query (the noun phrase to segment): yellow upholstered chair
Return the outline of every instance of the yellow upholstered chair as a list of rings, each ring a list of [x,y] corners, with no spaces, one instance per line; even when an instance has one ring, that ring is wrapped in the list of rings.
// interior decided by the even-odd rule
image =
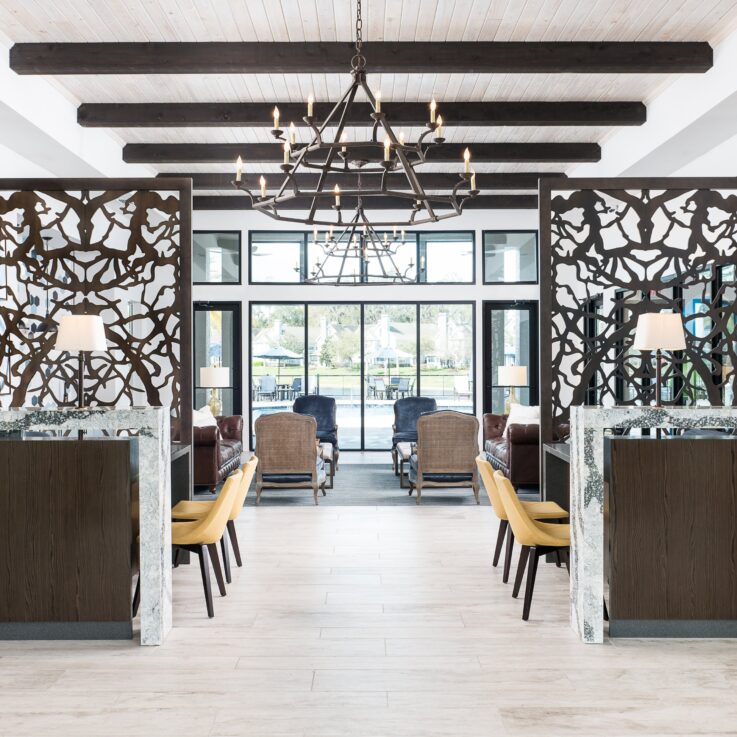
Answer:
[[[258,464],[257,456],[253,456],[241,467],[242,475],[238,490],[233,499],[233,505],[227,520],[226,527],[238,567],[242,567],[242,560],[235,527],[235,521],[241,512]],[[179,502],[172,510],[172,518],[176,520],[200,520],[209,513],[216,501],[189,501],[185,500]],[[220,541],[225,571],[225,576],[227,583],[231,583],[231,571],[227,543],[224,534]]]
[[[514,535],[522,547],[514,588],[513,596],[517,595],[520,587],[526,563],[528,568],[522,619],[526,621],[529,616],[539,558],[547,553],[565,551],[570,547],[570,524],[550,524],[532,519],[519,499],[511,483],[500,471],[495,471],[494,477],[509,523]],[[568,569],[568,559],[566,555],[566,566]]]
[[[243,472],[239,470],[227,478],[218,497],[212,504],[208,513],[199,520],[184,522],[173,522],[172,527],[172,544],[175,550],[175,566],[180,549],[198,554],[207,608],[208,616],[213,618],[214,614],[209,572],[208,553],[214,570],[221,596],[226,596],[225,585],[217,551],[217,544],[224,535],[228,519],[232,510],[234,499],[238,494]]]
[[[514,540],[514,535],[509,525],[508,518],[494,478],[494,470],[491,464],[481,453],[476,459],[477,466],[493,510],[499,520],[499,530],[496,543],[493,561],[493,566],[497,567],[505,535],[507,536],[507,546],[504,564],[503,582],[507,584],[509,577]],[[530,517],[537,520],[563,520],[568,518],[568,513],[555,502],[543,502],[521,501],[522,506]]]

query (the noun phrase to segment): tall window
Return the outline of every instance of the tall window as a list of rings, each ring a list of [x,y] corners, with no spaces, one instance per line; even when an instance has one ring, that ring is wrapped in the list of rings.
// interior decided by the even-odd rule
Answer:
[[[392,259],[400,272],[419,283],[437,284],[450,283],[474,284],[475,280],[475,235],[473,231],[432,232],[405,232],[403,241],[397,243]],[[323,256],[322,248],[313,242],[313,234],[301,231],[251,231],[250,236],[250,272],[249,279],[251,284],[288,284],[305,282]],[[367,274],[371,275],[376,263],[369,259]],[[357,268],[357,264],[350,264],[351,269]],[[393,233],[386,233],[391,238]]]
[[[484,283],[538,283],[538,247],[536,231],[484,231],[483,238],[483,277]]]
[[[485,411],[497,414],[506,414],[509,410],[510,403],[514,401],[526,405],[536,405],[538,401],[537,302],[484,302],[484,373],[485,381],[484,404]],[[526,380],[522,385],[509,383],[499,373],[499,368],[505,366],[525,367]]]
[[[269,304],[251,303],[251,356],[252,376],[251,409],[252,422],[259,414],[289,410],[295,398],[306,392],[335,397],[337,404],[340,447],[344,449],[388,449],[391,443],[394,402],[399,398],[420,395],[435,397],[440,408],[451,408],[470,413],[474,411],[474,309],[472,303],[363,303],[343,303]]]
[[[194,309],[193,353],[194,359],[194,407],[199,408],[208,403],[210,388],[200,387],[200,368],[216,365],[230,368],[230,387],[219,389],[223,415],[242,415],[241,385],[242,379],[241,344],[241,302],[194,302]]]
[[[192,275],[194,284],[240,284],[241,235],[240,231],[193,231],[193,242]]]

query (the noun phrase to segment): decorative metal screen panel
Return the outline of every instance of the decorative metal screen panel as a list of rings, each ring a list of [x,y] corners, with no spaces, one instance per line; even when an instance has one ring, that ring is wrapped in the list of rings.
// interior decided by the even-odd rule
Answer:
[[[109,352],[87,354],[86,402],[99,406],[171,405],[174,427],[187,442],[191,434],[191,274],[191,193],[189,181],[176,180],[163,187],[158,180],[0,181],[0,403],[9,406],[63,406],[77,402],[77,356],[55,351],[56,327],[61,314],[83,311],[103,316]]]
[[[549,439],[556,424],[567,421],[569,406],[584,404],[649,404],[654,396],[654,357],[631,349],[637,321],[641,313],[664,310],[682,313],[686,330],[686,349],[664,363],[664,401],[676,404],[734,404],[737,339],[735,296],[735,265],[737,261],[737,180],[572,180],[541,182],[541,394],[544,437]]]

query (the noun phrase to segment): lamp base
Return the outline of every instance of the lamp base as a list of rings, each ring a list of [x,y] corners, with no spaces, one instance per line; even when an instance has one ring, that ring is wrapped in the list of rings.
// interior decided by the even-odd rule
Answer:
[[[220,400],[218,390],[212,387],[208,405],[213,415],[217,417],[221,414],[222,409],[222,405]]]

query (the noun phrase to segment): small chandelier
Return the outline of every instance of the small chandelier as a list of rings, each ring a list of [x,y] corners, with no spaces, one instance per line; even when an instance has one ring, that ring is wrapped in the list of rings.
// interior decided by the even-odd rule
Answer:
[[[260,176],[260,193],[254,194],[242,183],[243,161],[238,157],[234,186],[250,198],[253,209],[279,221],[331,228],[346,228],[349,243],[337,239],[334,243],[351,244],[356,234],[366,259],[377,256],[383,240],[376,241],[376,228],[407,227],[443,220],[461,215],[465,201],[478,195],[475,175],[470,166],[471,154],[467,148],[464,153],[464,168],[451,192],[443,194],[428,194],[420,183],[414,167],[425,163],[428,150],[434,145],[444,143],[444,123],[434,99],[430,104],[428,127],[415,143],[405,142],[403,133],[395,134],[382,111],[380,91],[373,95],[366,81],[366,60],[362,53],[362,29],[361,0],[357,0],[355,55],[351,59],[352,83],[322,123],[317,122],[313,114],[314,99],[310,96],[307,103],[307,115],[303,118],[311,137],[308,144],[298,143],[296,126],[291,122],[287,134],[281,129],[279,110],[274,107],[272,136],[283,146],[283,162],[280,167],[285,176],[275,195],[267,197],[267,180]],[[359,90],[363,92],[371,108],[371,134],[368,140],[348,141],[344,130]],[[368,202],[373,200],[374,206],[381,206],[380,198],[388,197],[406,201],[407,212],[391,220],[371,223],[365,212]],[[297,174],[313,173],[317,181],[312,189],[298,184]],[[409,186],[404,189],[390,189],[390,181],[403,173]],[[351,186],[342,190],[335,178],[351,180]],[[362,186],[367,176],[374,180],[372,188]],[[301,217],[288,213],[295,211],[307,212]],[[344,218],[344,213],[350,210],[353,214]],[[384,135],[379,139],[380,128]]]
[[[397,238],[397,226],[393,227],[391,237],[387,231],[380,235],[368,221],[360,219],[364,212],[357,210],[349,224],[336,236],[332,225],[319,239],[317,225],[313,229],[313,245],[321,249],[321,256],[303,282],[310,284],[330,284],[338,286],[404,284],[416,283],[413,273],[414,263],[411,258],[404,269],[397,261],[400,248],[406,244],[404,229]]]

